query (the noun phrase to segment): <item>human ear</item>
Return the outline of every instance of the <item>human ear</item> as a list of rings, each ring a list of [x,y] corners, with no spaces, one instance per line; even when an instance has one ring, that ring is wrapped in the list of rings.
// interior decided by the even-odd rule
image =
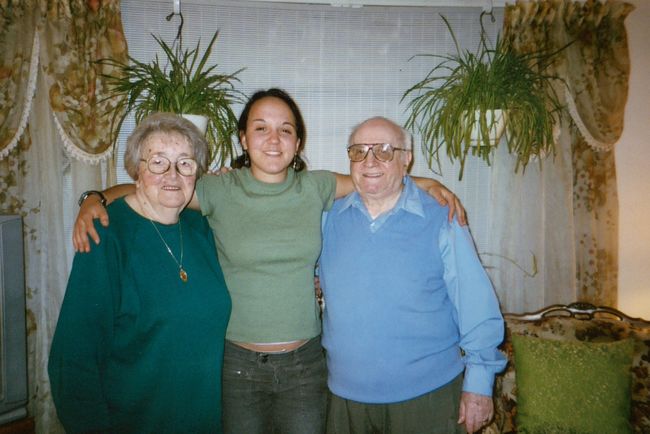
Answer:
[[[412,159],[412,151],[408,150],[410,151],[403,152],[404,156],[404,163],[407,168],[410,166]]]
[[[247,150],[247,143],[246,136],[245,132],[240,132],[240,143],[242,147],[243,150]]]
[[[404,151],[406,152],[402,152],[402,154],[406,154],[403,158],[404,165],[404,169],[405,173],[409,173],[412,163],[412,151]]]

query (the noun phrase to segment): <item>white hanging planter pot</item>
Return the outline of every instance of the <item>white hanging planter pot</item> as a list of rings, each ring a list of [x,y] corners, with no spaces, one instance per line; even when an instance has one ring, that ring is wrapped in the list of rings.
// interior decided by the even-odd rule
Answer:
[[[494,110],[485,111],[486,124],[488,128],[488,140],[491,147],[497,146],[505,130],[506,117],[504,111],[500,109],[496,109]],[[474,115],[475,119],[471,135],[471,142],[472,146],[479,147],[484,146],[484,141],[481,140],[480,119],[481,110],[475,110]]]
[[[207,129],[208,119],[208,118],[202,115],[188,114],[182,114],[181,116],[186,119],[193,123],[199,130],[203,134],[205,134]]]

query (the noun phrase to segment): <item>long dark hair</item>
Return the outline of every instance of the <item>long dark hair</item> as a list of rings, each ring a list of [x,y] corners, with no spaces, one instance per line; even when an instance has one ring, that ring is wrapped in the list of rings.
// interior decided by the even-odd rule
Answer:
[[[292,166],[296,172],[306,168],[306,164],[299,154],[304,148],[306,141],[306,130],[304,121],[302,115],[298,106],[291,96],[284,90],[277,88],[270,88],[267,90],[260,90],[256,92],[250,97],[240,115],[238,122],[239,141],[241,145],[241,135],[245,133],[248,119],[252,106],[261,99],[268,97],[274,97],[283,101],[290,109],[294,117],[296,124],[296,133],[299,140],[299,147],[295,159],[295,165]],[[243,154],[235,159],[231,164],[233,168],[250,167],[250,161],[245,150]]]

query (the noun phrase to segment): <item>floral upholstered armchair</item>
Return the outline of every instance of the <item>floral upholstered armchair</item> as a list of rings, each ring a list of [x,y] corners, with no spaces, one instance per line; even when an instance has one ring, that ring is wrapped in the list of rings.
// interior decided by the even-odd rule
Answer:
[[[506,314],[506,337],[501,347],[508,357],[509,362],[505,372],[497,377],[495,384],[495,417],[491,424],[484,429],[482,433],[614,433],[650,433],[650,321],[630,317],[615,309],[583,303],[575,303],[568,305],[554,305],[537,312],[522,315]]]

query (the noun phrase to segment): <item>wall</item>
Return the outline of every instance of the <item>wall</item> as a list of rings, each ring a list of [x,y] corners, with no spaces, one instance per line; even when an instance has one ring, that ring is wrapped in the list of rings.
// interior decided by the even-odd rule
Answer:
[[[646,0],[627,0],[637,7],[626,20],[631,61],[631,72],[629,93],[625,116],[624,132],[616,148],[616,159],[619,193],[620,219],[619,242],[619,308],[630,315],[650,319],[650,50],[647,45],[650,40],[650,2]]]

